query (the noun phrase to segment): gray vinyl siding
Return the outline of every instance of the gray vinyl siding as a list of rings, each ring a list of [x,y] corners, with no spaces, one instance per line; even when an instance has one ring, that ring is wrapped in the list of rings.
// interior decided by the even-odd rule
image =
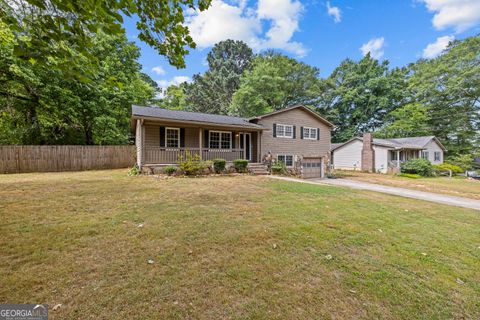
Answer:
[[[261,138],[261,157],[269,151],[275,156],[279,154],[294,155],[306,157],[322,157],[330,155],[331,128],[307,112],[299,108],[294,109],[268,116],[259,120],[258,123],[264,126],[267,130],[264,131]],[[273,137],[273,123],[278,124],[295,125],[295,139],[289,138],[285,138]],[[313,140],[301,139],[301,127],[320,128],[320,140]]]

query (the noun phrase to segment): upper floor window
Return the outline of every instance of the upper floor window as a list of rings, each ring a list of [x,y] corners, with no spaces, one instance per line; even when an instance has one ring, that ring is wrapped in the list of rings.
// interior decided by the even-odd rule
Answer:
[[[166,132],[165,147],[170,148],[179,148],[180,144],[180,129],[178,128],[166,128]]]
[[[276,137],[291,138],[293,138],[294,135],[293,130],[293,125],[276,124]]]
[[[219,131],[209,131],[209,148],[214,149],[231,149],[232,134],[231,132]]]
[[[318,129],[316,128],[307,127],[303,127],[303,139],[317,140],[318,134]]]
[[[435,153],[434,151],[434,161],[441,161],[441,152],[436,151]]]

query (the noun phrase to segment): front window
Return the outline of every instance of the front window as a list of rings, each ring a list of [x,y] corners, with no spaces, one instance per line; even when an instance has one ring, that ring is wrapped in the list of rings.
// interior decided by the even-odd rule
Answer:
[[[293,126],[291,125],[277,124],[276,127],[276,136],[278,137],[289,138],[293,138]]]
[[[293,165],[293,156],[291,155],[278,155],[277,158],[278,161],[283,163],[288,167],[292,167]]]
[[[232,140],[231,132],[215,131],[210,131],[209,134],[209,147],[212,149],[230,149],[231,147],[231,138]]]
[[[441,161],[441,152],[434,152],[434,161]]]
[[[303,137],[304,139],[317,140],[317,130],[318,132],[317,128],[304,127],[303,130]]]
[[[428,161],[429,157],[429,152],[427,151],[422,151],[422,157],[423,159],[427,159]]]
[[[168,148],[179,148],[180,144],[180,129],[178,128],[166,128],[166,141],[165,141],[167,149]]]

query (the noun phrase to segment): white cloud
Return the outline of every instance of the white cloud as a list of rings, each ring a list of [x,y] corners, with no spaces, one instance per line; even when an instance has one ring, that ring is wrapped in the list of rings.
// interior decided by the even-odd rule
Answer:
[[[299,30],[299,19],[304,6],[297,0],[259,0],[256,7],[248,7],[246,0],[240,0],[233,4],[220,0],[213,0],[211,6],[208,10],[199,13],[190,11],[186,21],[193,39],[200,48],[207,48],[222,40],[231,39],[244,41],[257,51],[268,48],[277,49],[282,49],[300,56],[304,56],[306,51],[302,44],[291,40],[295,32]],[[266,31],[261,26],[265,24],[270,25]]]
[[[453,41],[454,40],[454,36],[442,36],[444,37],[439,37],[435,42],[428,44],[426,48],[423,51],[423,58],[430,59],[435,57],[441,54],[444,49],[448,46],[449,42]]]
[[[480,0],[421,0],[426,6],[428,10],[435,13],[432,22],[434,27],[439,30],[442,30],[449,27],[453,27],[458,32],[464,31],[480,23]]]
[[[340,11],[339,7],[331,6],[330,2],[327,1],[327,12],[329,16],[333,17],[335,23],[337,23],[341,22],[341,9]]]
[[[257,35],[261,30],[261,23],[254,17],[245,16],[244,7],[241,3],[239,6],[231,5],[219,0],[213,0],[209,9],[199,13],[194,13],[187,17],[187,24],[193,39],[200,48],[204,48],[209,47],[220,41],[228,39],[241,40],[249,43],[255,40]]]
[[[152,72],[153,72],[158,75],[165,75],[166,73],[164,69],[160,66],[154,66],[156,67],[152,68]]]
[[[157,98],[163,98],[164,96],[164,90],[166,90],[169,86],[174,85],[178,85],[185,82],[191,82],[191,78],[187,76],[176,76],[169,80],[161,79],[163,80],[156,80],[157,83],[161,90],[157,96]]]
[[[375,59],[380,59],[384,54],[384,48],[383,50],[384,44],[384,39],[385,38],[381,37],[380,38],[376,38],[372,39],[366,43],[361,46],[360,50],[364,56],[370,52],[371,57]]]

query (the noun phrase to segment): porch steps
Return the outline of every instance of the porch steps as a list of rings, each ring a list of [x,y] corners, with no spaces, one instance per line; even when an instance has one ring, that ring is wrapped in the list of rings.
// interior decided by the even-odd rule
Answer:
[[[248,166],[249,171],[255,175],[267,175],[269,174],[267,166],[261,163],[249,163]]]

